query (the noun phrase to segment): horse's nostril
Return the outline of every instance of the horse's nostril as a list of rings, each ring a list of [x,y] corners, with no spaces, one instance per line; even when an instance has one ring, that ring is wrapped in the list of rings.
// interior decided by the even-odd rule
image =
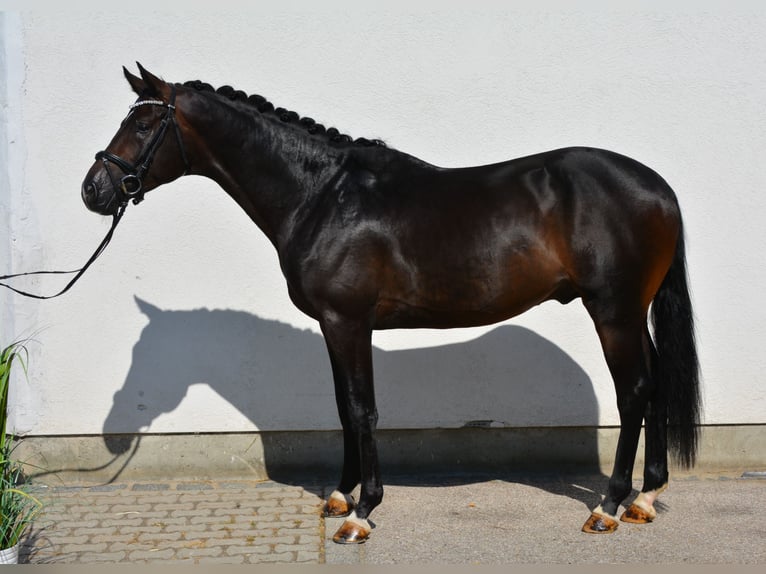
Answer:
[[[83,199],[86,200],[93,199],[97,194],[97,189],[94,183],[92,182],[83,183],[81,194]]]
[[[81,188],[81,197],[83,202],[88,209],[93,210],[96,203],[98,199],[98,189],[95,183],[91,180],[89,181],[84,181]]]

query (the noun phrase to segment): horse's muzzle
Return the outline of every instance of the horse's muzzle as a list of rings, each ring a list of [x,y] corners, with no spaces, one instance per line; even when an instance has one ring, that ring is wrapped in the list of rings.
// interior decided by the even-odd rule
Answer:
[[[104,190],[100,188],[95,178],[86,178],[81,187],[81,197],[85,205],[89,210],[102,215],[114,215],[117,207],[117,203],[114,199],[114,193],[108,193]]]

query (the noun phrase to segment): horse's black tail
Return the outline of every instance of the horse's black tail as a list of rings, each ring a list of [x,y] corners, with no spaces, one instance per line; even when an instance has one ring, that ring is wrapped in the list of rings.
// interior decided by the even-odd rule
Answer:
[[[683,467],[688,468],[694,465],[698,448],[701,401],[698,358],[696,348],[692,307],[688,287],[683,232],[681,228],[673,262],[652,304],[652,318],[658,358],[656,369],[659,385],[667,403],[668,441],[671,457]]]

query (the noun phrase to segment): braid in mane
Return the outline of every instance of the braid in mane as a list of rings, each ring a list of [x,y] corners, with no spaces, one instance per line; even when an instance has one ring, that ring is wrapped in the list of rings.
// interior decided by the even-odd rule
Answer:
[[[282,122],[295,124],[302,127],[310,134],[324,136],[333,143],[338,143],[365,146],[376,146],[387,147],[383,140],[375,139],[359,138],[355,139],[333,127],[328,128],[309,117],[302,117],[297,113],[281,107],[276,107],[261,95],[249,95],[228,85],[221,86],[217,90],[207,83],[198,80],[183,82],[183,87],[188,87],[198,91],[215,93],[227,98],[250,106],[262,114],[271,114],[277,117]]]

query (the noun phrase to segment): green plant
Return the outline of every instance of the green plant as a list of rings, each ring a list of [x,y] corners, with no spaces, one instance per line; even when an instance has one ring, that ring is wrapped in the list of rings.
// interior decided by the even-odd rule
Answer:
[[[0,465],[0,548],[10,548],[18,544],[23,534],[30,525],[42,507],[42,502],[28,492],[23,483],[23,465],[13,460],[9,456],[11,450],[11,443],[7,440]]]
[[[18,361],[27,375],[28,352],[24,341],[16,341],[2,350],[0,354],[0,549],[10,548],[15,546],[42,506],[41,502],[29,493],[24,483],[23,464],[12,458],[14,436],[7,433],[7,408],[12,366]]]
[[[0,354],[0,451],[4,452],[6,443],[7,411],[9,391],[12,367],[15,362],[19,362],[27,376],[28,351],[24,340],[20,340],[12,343],[2,350]]]

